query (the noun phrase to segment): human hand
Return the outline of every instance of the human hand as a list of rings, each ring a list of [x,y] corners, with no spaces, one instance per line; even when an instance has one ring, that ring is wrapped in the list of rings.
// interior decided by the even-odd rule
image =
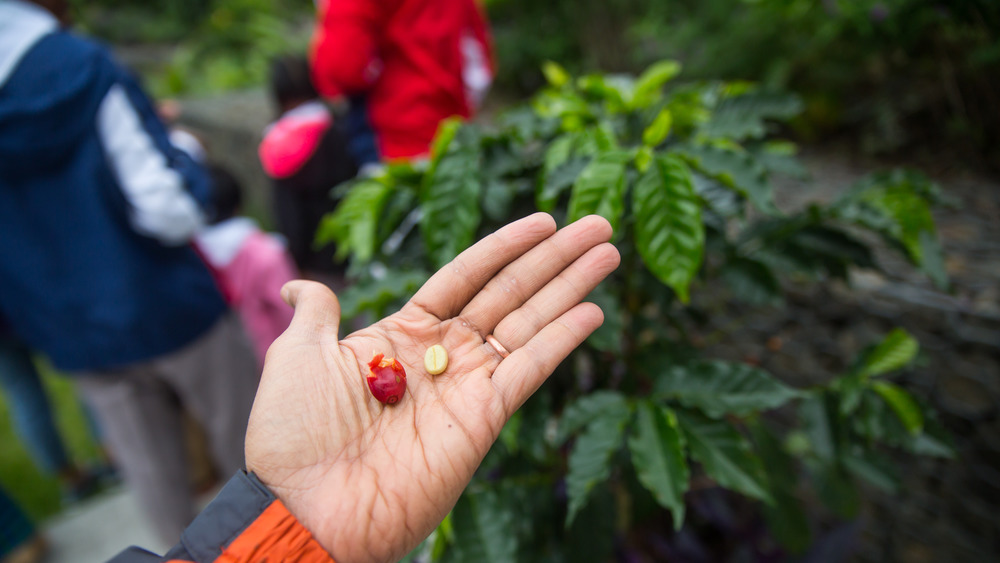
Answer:
[[[587,217],[556,232],[555,220],[540,213],[510,224],[473,246],[435,274],[399,312],[337,342],[340,311],[336,298],[324,285],[303,281],[289,282],[283,289],[283,298],[296,309],[289,329],[271,345],[245,439],[247,468],[258,476],[339,563],[397,560],[421,542],[449,512],[510,416],[535,392],[561,361],[604,321],[598,306],[580,301],[619,264],[619,252],[608,242],[612,229],[602,217]],[[405,367],[408,386],[399,404],[383,405],[370,396],[365,379],[374,352],[395,358]],[[435,344],[442,344],[450,357],[444,374],[429,376],[422,363],[426,349]],[[511,353],[505,359],[484,338],[491,334]]]

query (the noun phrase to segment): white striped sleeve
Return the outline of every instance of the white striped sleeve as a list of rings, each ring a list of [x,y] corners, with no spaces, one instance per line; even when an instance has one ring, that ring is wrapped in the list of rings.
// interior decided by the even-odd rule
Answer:
[[[130,206],[129,222],[137,232],[154,238],[167,245],[180,245],[186,243],[205,223],[204,215],[197,202],[186,190],[182,175],[170,167],[165,156],[158,148],[142,124],[140,117],[122,86],[114,84],[102,102],[97,115],[98,131],[106,154],[124,195]]]

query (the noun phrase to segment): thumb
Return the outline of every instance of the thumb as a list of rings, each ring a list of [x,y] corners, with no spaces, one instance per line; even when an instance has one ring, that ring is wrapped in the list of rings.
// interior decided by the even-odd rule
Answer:
[[[304,280],[293,280],[285,284],[281,290],[281,297],[286,303],[294,308],[294,313],[289,329],[302,330],[312,332],[332,332],[335,336],[338,334],[341,310],[337,297],[326,285],[316,282]]]

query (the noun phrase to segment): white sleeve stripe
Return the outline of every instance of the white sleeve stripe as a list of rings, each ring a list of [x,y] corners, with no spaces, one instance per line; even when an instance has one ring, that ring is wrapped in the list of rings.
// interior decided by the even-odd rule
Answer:
[[[493,77],[484,47],[475,36],[467,32],[462,35],[460,42],[460,49],[463,59],[462,75],[467,101],[471,109],[478,109],[482,102],[492,82]]]
[[[104,98],[98,112],[98,131],[106,154],[124,195],[130,206],[130,223],[137,232],[157,239],[165,244],[174,245],[185,244],[204,224],[204,217],[198,204],[186,190],[183,178],[178,172],[170,168],[166,159],[142,125],[138,114],[121,85],[114,85]]]

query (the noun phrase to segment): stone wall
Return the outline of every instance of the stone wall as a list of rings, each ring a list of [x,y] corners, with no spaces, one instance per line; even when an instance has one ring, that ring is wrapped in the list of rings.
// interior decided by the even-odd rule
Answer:
[[[755,309],[721,302],[706,332],[713,334],[706,355],[737,361],[752,361],[797,387],[818,383],[844,372],[864,346],[876,342],[894,327],[903,327],[919,340],[922,353],[915,367],[894,378],[933,407],[955,439],[958,455],[954,461],[901,456],[902,484],[898,496],[867,489],[855,559],[863,561],[994,561],[1000,551],[1000,408],[1000,233],[1000,189],[996,182],[970,174],[945,171],[935,178],[960,205],[935,214],[954,288],[949,294],[938,292],[925,278],[884,248],[876,252],[885,272],[853,271],[850,284],[789,288],[787,307]],[[807,154],[804,161],[813,174],[813,183],[785,182],[778,186],[779,205],[788,210],[811,200],[827,201],[877,163],[858,162],[837,153]]]

